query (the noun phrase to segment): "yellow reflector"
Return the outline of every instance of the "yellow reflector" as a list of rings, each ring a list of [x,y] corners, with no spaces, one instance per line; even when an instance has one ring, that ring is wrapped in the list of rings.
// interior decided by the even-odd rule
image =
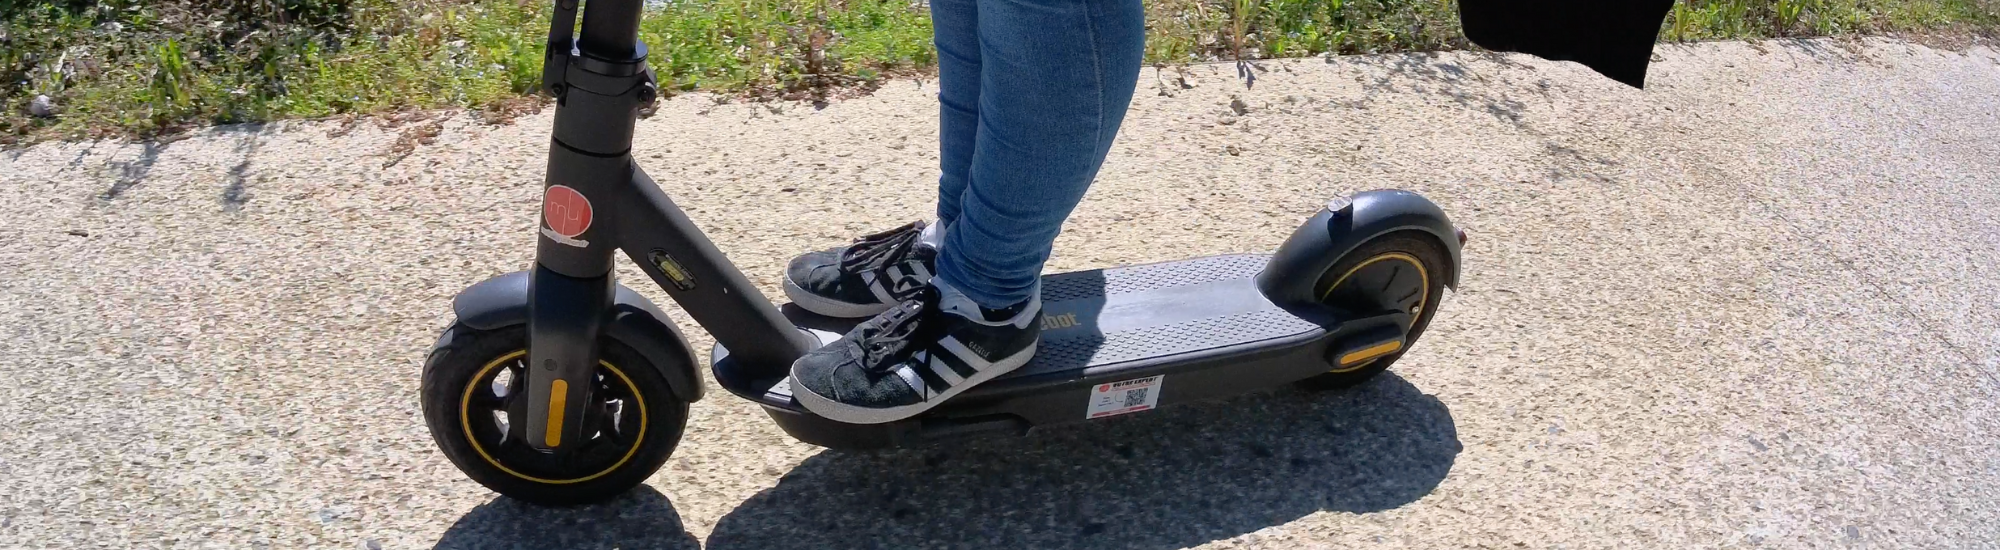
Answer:
[[[649,252],[649,258],[652,262],[671,283],[677,288],[684,291],[693,289],[695,285],[693,277],[669,255],[664,250],[656,249]]]
[[[552,382],[551,389],[550,406],[545,437],[547,446],[556,448],[560,445],[566,402],[567,382],[558,378]]]
[[[1341,365],[1349,365],[1376,358],[1399,350],[1402,345],[1401,340],[1392,340],[1342,355],[1339,361]]]

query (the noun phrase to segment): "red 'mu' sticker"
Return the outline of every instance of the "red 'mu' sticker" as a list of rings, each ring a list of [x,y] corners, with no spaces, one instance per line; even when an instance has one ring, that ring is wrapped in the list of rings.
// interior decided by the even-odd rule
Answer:
[[[561,236],[573,238],[585,232],[592,222],[592,208],[588,199],[572,188],[562,185],[552,185],[545,190],[544,213],[545,222],[550,230]]]

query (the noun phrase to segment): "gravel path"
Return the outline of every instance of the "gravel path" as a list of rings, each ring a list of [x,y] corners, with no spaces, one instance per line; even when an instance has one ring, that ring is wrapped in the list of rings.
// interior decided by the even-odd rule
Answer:
[[[548,112],[494,127],[464,113],[404,124],[313,122],[215,128],[169,144],[53,143],[0,153],[0,390],[0,547],[453,548],[1019,548],[1674,547],[1981,547],[2000,539],[2000,52],[1983,45],[1959,52],[1874,40],[1665,46],[1648,91],[1625,90],[1572,65],[1481,54],[1393,55],[1266,63],[1254,90],[1244,90],[1227,65],[1150,71],[1111,162],[1056,248],[1055,271],[1273,248],[1306,213],[1338,193],[1385,186],[1413,189],[1438,201],[1472,234],[1463,286],[1396,372],[1356,390],[1319,395],[1282,391],[959,447],[878,453],[833,453],[787,439],[752,406],[716,391],[697,406],[681,450],[648,486],[611,505],[550,512],[501,500],[459,475],[431,445],[416,404],[419,363],[458,288],[529,263]],[[684,95],[641,124],[637,158],[768,294],[789,255],[927,214],[934,175],[934,83],[907,80],[832,106],[727,103]],[[438,135],[402,157],[395,142],[433,123]]]

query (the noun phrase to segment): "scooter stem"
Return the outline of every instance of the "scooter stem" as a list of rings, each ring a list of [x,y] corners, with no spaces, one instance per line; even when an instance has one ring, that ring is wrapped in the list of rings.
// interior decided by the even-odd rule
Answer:
[[[630,152],[639,108],[658,97],[653,75],[646,65],[646,48],[637,40],[642,0],[590,0],[582,16],[581,35],[572,40],[566,22],[578,8],[573,0],[558,0],[544,68],[544,85],[557,98],[534,273],[529,283],[528,359],[525,419],[509,428],[532,447],[562,454],[586,439],[585,421],[600,357],[599,342],[615,291],[612,255],[622,249],[718,341],[758,368],[783,375],[790,363],[818,343],[791,325],[632,160]]]

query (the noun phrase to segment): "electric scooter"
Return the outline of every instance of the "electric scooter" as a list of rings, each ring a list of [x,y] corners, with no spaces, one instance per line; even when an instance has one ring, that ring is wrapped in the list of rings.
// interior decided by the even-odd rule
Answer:
[[[1098,420],[1297,382],[1326,389],[1354,385],[1389,368],[1417,340],[1460,275],[1460,251],[1465,239],[1436,204],[1406,191],[1369,191],[1334,200],[1308,218],[1273,254],[1228,255],[1044,276],[1041,345],[1032,362],[911,419],[879,424],[848,424],[817,417],[798,403],[787,382],[792,361],[854,325],[769,302],[634,162],[629,153],[638,110],[656,100],[657,88],[638,34],[642,0],[590,0],[576,34],[578,0],[559,0],[554,9],[542,84],[557,101],[534,267],[476,283],[454,297],[454,321],[437,340],[423,368],[421,403],[429,430],[444,454],[469,477],[503,495],[538,504],[571,504],[607,499],[641,483],[665,463],[680,441],[691,403],[703,398],[704,384],[689,344],[659,306],[613,280],[614,252],[622,251],[716,341],[708,367],[722,389],[758,404],[785,432],[807,443],[837,448],[874,448],[915,445]]]

